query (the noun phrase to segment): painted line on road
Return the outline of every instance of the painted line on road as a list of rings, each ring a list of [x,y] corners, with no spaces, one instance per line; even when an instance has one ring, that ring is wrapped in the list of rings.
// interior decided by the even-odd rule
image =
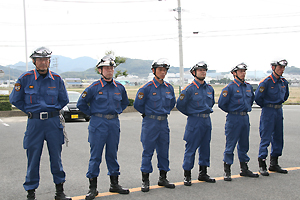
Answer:
[[[9,125],[5,123],[0,119],[0,122],[5,126],[9,126]]]
[[[101,197],[115,195],[119,195],[118,193],[104,192],[105,193],[100,193],[95,197]],[[81,196],[72,197],[72,200],[83,200],[85,199],[85,195]],[[129,189],[130,191],[130,193],[135,192],[141,191],[141,187],[137,187],[139,188],[133,188]],[[300,167],[291,167],[289,168],[285,168],[286,170],[291,171],[296,170],[300,170]],[[164,188],[164,186],[152,185],[154,186],[150,186],[150,190],[153,189]],[[205,181],[194,180],[190,181],[194,184],[203,182]],[[244,176],[236,175],[232,175],[231,177],[232,179],[237,178],[243,177]],[[177,186],[184,185],[184,183],[182,182],[176,182],[178,183],[173,183]],[[214,179],[217,180],[222,180],[225,178],[223,177],[218,177]],[[275,173],[277,172],[273,172],[269,171],[269,173]],[[254,172],[257,173],[259,172]]]

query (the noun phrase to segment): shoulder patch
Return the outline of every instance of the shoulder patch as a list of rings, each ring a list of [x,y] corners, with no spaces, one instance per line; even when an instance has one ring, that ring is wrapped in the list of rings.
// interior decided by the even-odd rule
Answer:
[[[144,93],[140,92],[138,94],[138,99],[141,99],[139,100],[143,99],[144,95]]]
[[[20,83],[16,83],[14,87],[17,92],[19,92],[21,88],[21,84]]]
[[[182,93],[181,92],[179,99],[182,100],[184,99],[185,95]]]
[[[259,89],[260,92],[262,93],[265,89],[262,85]]]
[[[226,90],[225,89],[222,93],[223,97],[226,97],[228,95],[228,91]]]
[[[84,92],[83,92],[81,97],[84,98],[86,97],[87,93],[85,90]]]

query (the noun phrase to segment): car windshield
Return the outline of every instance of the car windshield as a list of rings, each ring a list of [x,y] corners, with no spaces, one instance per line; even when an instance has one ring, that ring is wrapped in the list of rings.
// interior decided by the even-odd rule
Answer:
[[[69,98],[69,102],[77,102],[81,94],[79,93],[68,93]]]

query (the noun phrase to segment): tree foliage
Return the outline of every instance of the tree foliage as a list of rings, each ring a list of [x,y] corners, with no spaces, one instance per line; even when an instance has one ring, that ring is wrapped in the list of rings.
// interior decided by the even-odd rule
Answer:
[[[127,77],[128,73],[127,74],[127,70],[126,70],[122,72],[121,70],[117,70],[114,77],[116,78],[120,76],[124,76]]]
[[[115,57],[115,59],[116,67],[121,64],[126,62],[126,60],[127,58],[119,56],[115,56],[115,54],[111,49],[110,51],[106,51],[105,54],[106,55],[114,55]],[[126,72],[125,70],[123,74],[123,72],[118,72],[125,76],[125,73],[127,77],[128,73],[127,75],[127,69]],[[100,74],[97,67],[95,67],[95,71],[99,74]],[[115,74],[115,78],[121,75],[119,74],[116,76]],[[119,70],[116,72],[120,71],[122,70]]]

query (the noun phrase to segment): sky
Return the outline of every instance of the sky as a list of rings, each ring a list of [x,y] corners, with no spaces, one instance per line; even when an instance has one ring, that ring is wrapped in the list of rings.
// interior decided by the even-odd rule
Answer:
[[[66,57],[75,58],[86,56],[96,59],[100,59],[104,56],[106,51],[113,51],[116,56],[148,60],[156,60],[160,58],[167,58],[172,66],[179,67],[178,13],[176,10],[178,6],[178,0],[38,0],[12,0],[0,2],[0,64],[4,66],[26,61],[24,17],[23,1],[25,1],[27,46],[27,60],[33,50],[44,45],[53,51],[53,55],[61,55]],[[201,61],[206,61],[210,70],[227,71],[242,62],[247,64],[249,70],[260,70],[265,71],[270,70],[270,62],[277,59],[286,59],[290,66],[300,67],[299,49],[300,45],[300,0],[254,0],[250,1],[236,0],[181,0],[182,16],[182,29],[183,67],[189,68]]]

